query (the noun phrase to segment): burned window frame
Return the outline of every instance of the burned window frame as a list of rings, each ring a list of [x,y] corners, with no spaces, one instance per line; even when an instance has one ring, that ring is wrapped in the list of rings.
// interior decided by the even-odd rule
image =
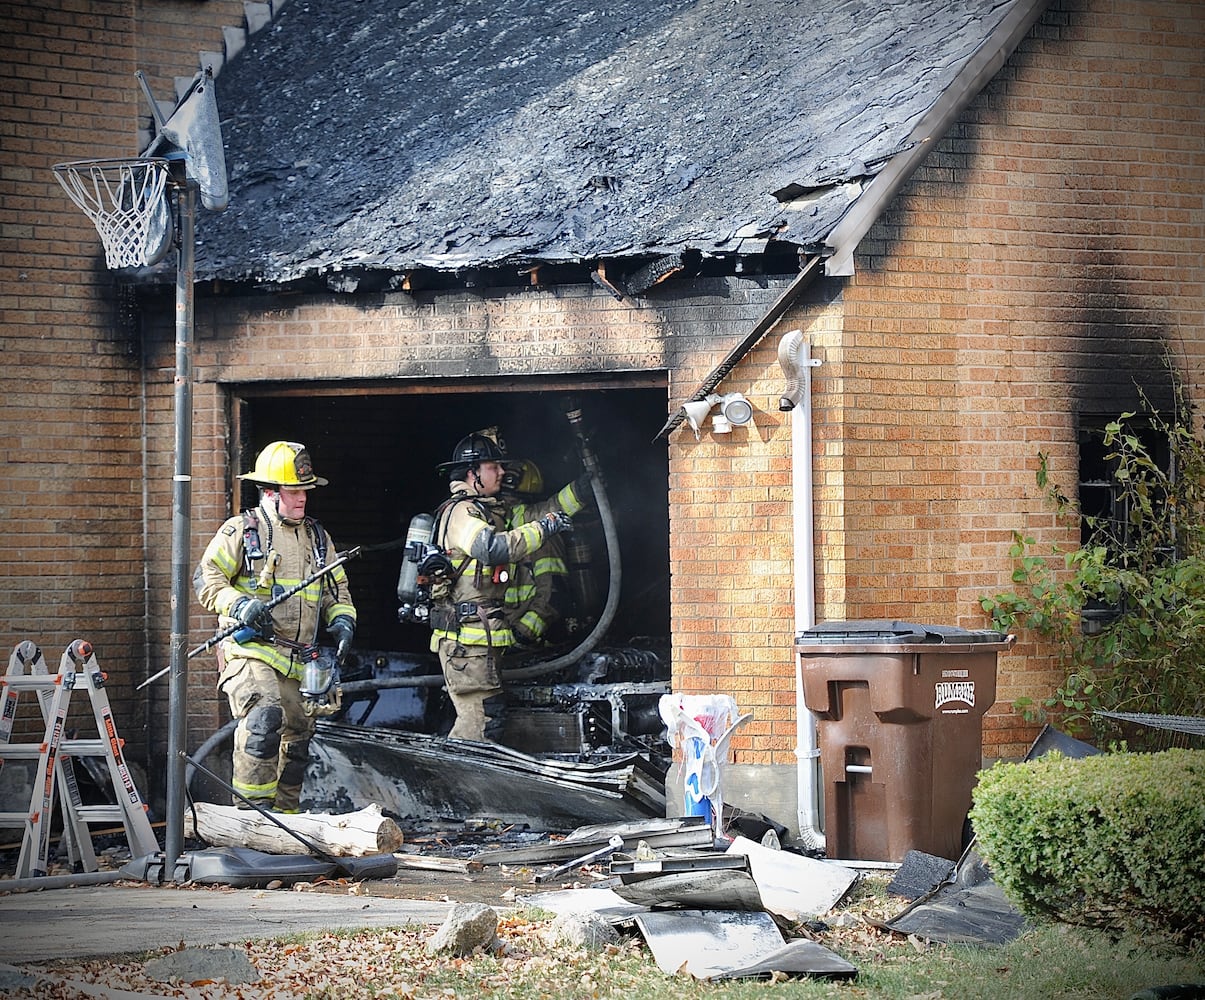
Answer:
[[[1128,431],[1136,435],[1158,468],[1174,482],[1177,473],[1174,450],[1170,438],[1149,415],[1140,413],[1124,415],[1091,412],[1079,414],[1077,434],[1078,454],[1078,506],[1080,526],[1080,545],[1084,547],[1104,542],[1112,559],[1128,550],[1135,537],[1129,502],[1117,473],[1120,463],[1115,453],[1105,442],[1108,426],[1122,419]],[[1125,612],[1124,600],[1110,603],[1094,598],[1081,611],[1081,622],[1084,633],[1095,633]],[[1177,554],[1174,546],[1164,549],[1166,558],[1175,561]]]

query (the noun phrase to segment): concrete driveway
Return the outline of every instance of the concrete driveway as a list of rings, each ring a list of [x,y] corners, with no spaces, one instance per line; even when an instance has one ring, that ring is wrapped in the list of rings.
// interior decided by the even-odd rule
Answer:
[[[443,923],[452,902],[344,893],[209,887],[137,885],[125,882],[113,885],[96,885],[0,895],[0,963],[17,964],[65,958],[111,956],[177,946],[211,946],[311,931]]]

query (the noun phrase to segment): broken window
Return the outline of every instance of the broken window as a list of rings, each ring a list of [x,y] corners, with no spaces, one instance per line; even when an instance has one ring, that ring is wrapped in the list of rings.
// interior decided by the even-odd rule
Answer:
[[[1158,539],[1141,539],[1135,533],[1149,529],[1150,520],[1137,517],[1119,474],[1121,465],[1114,446],[1106,444],[1107,427],[1118,420],[1118,414],[1080,414],[1079,439],[1079,499],[1081,523],[1080,545],[1105,544],[1112,560],[1121,560],[1143,543],[1150,543],[1160,558],[1175,558],[1174,537],[1175,531],[1169,513],[1167,526]],[[1126,421],[1126,430],[1138,438],[1141,448],[1163,475],[1174,481],[1173,454],[1167,435],[1150,418],[1137,414]],[[1102,624],[1117,617],[1123,609],[1120,605],[1093,600],[1082,611],[1084,631],[1098,631]]]

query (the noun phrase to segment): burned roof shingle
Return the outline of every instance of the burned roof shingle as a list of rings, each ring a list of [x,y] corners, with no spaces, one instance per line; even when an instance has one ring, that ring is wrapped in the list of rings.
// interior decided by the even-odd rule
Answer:
[[[404,271],[701,251],[706,254],[734,251],[741,237],[775,238],[815,251],[861,189],[858,184],[906,146],[912,128],[1018,0],[758,0],[616,0],[602,9],[579,0],[411,0],[357,0],[338,4],[295,0],[224,69],[217,80],[231,195],[226,212],[198,219],[197,277],[281,281],[352,267]]]

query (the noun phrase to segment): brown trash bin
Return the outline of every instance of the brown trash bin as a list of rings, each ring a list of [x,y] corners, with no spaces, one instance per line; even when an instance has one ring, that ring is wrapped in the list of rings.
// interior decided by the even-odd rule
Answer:
[[[972,790],[982,763],[982,717],[995,701],[997,654],[1011,646],[1015,638],[999,632],[876,620],[823,623],[796,636],[806,705],[816,718],[824,785],[824,831],[828,858],[901,862],[909,849],[954,860],[961,855]]]

